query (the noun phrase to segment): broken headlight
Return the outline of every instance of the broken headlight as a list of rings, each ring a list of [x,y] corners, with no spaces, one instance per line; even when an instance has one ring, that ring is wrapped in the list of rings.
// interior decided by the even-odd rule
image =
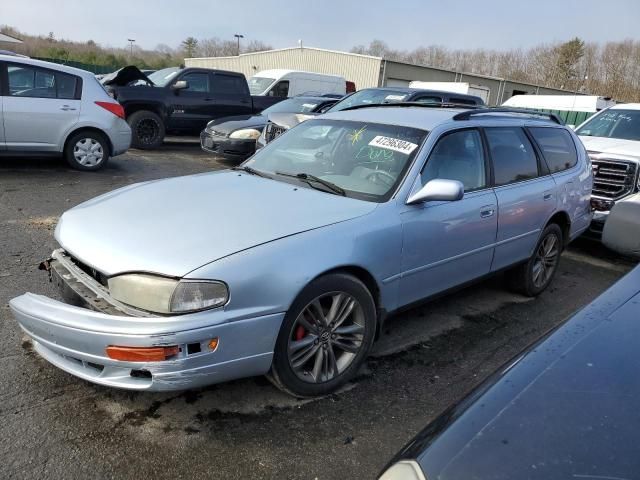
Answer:
[[[202,280],[178,280],[146,274],[126,274],[110,278],[108,282],[109,292],[114,299],[130,306],[152,312],[165,314],[176,313],[185,313],[218,307],[227,303],[229,297],[227,285],[222,282]]]

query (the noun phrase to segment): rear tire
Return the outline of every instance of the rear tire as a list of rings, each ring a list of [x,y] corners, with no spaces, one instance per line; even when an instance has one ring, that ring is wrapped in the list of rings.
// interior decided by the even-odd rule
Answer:
[[[509,287],[514,291],[530,297],[537,296],[548,287],[555,275],[564,243],[562,229],[554,223],[547,226],[544,230],[536,246],[530,259],[526,262],[508,271],[506,277]]]
[[[348,274],[336,273],[320,277],[308,284],[298,296],[286,314],[276,342],[271,372],[268,377],[279,388],[295,397],[314,397],[331,393],[354,377],[367,356],[373,343],[377,323],[375,303],[371,294],[365,285],[356,278]]]
[[[165,135],[165,127],[161,117],[152,111],[140,110],[127,117],[127,121],[132,131],[132,139],[131,143],[132,147],[140,149],[152,149],[159,148],[163,143]]]
[[[110,146],[105,135],[95,131],[80,131],[69,138],[66,144],[65,149],[63,154],[66,161],[72,168],[84,171],[95,171],[104,167],[108,160],[110,155]]]

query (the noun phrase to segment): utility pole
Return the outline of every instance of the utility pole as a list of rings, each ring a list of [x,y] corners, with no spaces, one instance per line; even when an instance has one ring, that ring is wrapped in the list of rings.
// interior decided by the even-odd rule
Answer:
[[[130,44],[130,55],[132,58],[133,44],[136,40],[134,39],[127,39]]]
[[[240,34],[234,34],[234,36],[237,40],[237,54],[239,57],[240,53],[240,39],[243,38],[244,38],[244,36]]]

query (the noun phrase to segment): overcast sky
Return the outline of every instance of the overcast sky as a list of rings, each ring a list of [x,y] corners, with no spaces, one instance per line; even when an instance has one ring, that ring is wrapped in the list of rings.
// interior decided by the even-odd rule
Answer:
[[[144,48],[152,48],[161,43],[176,47],[185,37],[233,39],[234,33],[244,34],[246,40],[259,39],[278,48],[294,46],[300,38],[304,45],[345,51],[358,44],[367,44],[373,39],[382,39],[395,49],[411,49],[421,45],[439,44],[451,48],[476,48],[509,49],[568,39],[577,36],[589,41],[617,40],[640,37],[640,0],[472,0],[358,0],[259,0],[57,0],[0,0],[0,23],[10,25],[28,33],[45,35],[52,30],[56,36],[79,41],[93,40],[107,46],[127,46],[127,37],[136,39],[136,44]]]

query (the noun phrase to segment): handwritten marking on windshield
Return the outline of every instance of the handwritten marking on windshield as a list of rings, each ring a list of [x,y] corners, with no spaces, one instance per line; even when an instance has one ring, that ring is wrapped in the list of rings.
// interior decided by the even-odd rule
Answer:
[[[356,143],[357,143],[362,140],[363,133],[365,132],[366,128],[366,126],[362,126],[359,130],[354,130],[352,134],[351,135],[350,133],[348,137],[351,142],[353,147]]]

